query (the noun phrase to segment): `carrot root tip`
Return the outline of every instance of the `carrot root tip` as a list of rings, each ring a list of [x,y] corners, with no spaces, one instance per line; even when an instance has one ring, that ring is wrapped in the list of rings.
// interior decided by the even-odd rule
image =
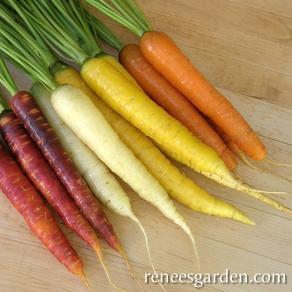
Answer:
[[[101,251],[100,246],[98,244],[93,247],[103,269],[106,275],[110,285],[114,288],[120,291],[126,292],[127,291],[119,287],[113,283],[109,274],[109,272],[104,262],[103,255]]]
[[[92,291],[92,289],[90,285],[86,274],[84,274],[86,273],[82,271],[82,273],[80,275],[81,281],[83,282],[86,287],[86,289],[90,292]]]
[[[145,290],[142,285],[138,280],[132,267],[130,264],[129,260],[124,250],[121,245],[122,244],[118,244],[116,247],[118,251],[125,261],[129,274],[131,277],[136,283],[139,288],[143,291]]]
[[[255,221],[252,220],[245,215],[245,214],[241,212],[236,212],[238,213],[235,213],[232,219],[233,219],[239,222],[249,225],[254,226],[256,225]]]
[[[275,161],[271,159],[267,159],[266,157],[265,161],[270,164],[281,167],[281,166],[284,167],[292,167],[292,164],[280,163]]]

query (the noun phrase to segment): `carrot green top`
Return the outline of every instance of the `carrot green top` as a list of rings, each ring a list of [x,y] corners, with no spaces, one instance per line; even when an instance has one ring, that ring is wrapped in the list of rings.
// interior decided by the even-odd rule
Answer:
[[[116,35],[102,22],[96,17],[92,15],[88,12],[86,10],[86,15],[89,23],[96,38],[98,37],[103,40],[118,51],[119,51],[123,48],[123,44],[122,43]]]
[[[88,21],[88,15],[85,10],[77,0],[32,0],[28,1],[24,0],[18,0],[16,5],[20,8],[22,12],[30,21],[32,26],[49,46],[54,48],[57,53],[65,59],[73,61],[79,64],[83,64],[88,58],[94,57],[103,52],[96,41],[92,27]],[[5,0],[9,2],[13,1],[16,3],[16,0]]]
[[[0,82],[7,90],[12,96],[18,91],[17,86],[14,81],[2,57],[0,57]],[[8,104],[1,94],[0,97],[0,112],[1,114],[4,110],[9,108]]]
[[[103,13],[133,32],[140,37],[147,31],[151,30],[150,24],[148,22],[144,14],[137,4],[136,4],[135,0],[85,0],[90,4],[99,10]]]
[[[16,84],[13,79],[2,57],[0,57],[0,82],[7,90],[12,96],[18,91]],[[2,102],[1,103],[2,105]]]
[[[47,64],[53,64],[57,61],[54,56],[39,37],[37,34],[29,34],[24,27],[23,23],[20,24],[14,11],[7,4],[8,1],[12,6],[15,0],[4,0],[0,5],[0,49],[2,56],[9,58],[15,64],[28,74],[34,80],[39,81],[52,91],[56,86]],[[7,70],[5,70],[5,63],[2,62],[1,68],[2,78],[2,82],[12,95],[17,91],[12,81],[12,79]],[[6,5],[2,5],[4,1]]]
[[[102,53],[102,50],[96,41],[96,36],[99,36],[118,50],[122,49],[122,45],[118,38],[101,22],[86,11],[80,4],[79,0],[33,0],[29,1],[23,0],[3,0],[0,5],[0,50],[2,54],[11,59],[19,67],[31,76],[32,79],[40,82],[52,91],[56,87],[52,75],[60,66],[64,66],[56,57],[52,50],[65,59],[73,61],[81,65],[88,59]]]

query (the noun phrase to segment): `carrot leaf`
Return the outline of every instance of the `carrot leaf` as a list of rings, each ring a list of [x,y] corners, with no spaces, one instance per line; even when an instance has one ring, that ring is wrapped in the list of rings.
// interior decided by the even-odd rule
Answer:
[[[147,31],[151,29],[149,24],[145,16],[134,0],[85,0],[90,4],[115,21],[119,23],[140,37]]]
[[[34,80],[38,80],[50,89],[54,89],[55,85],[51,74],[47,68],[46,52],[36,45],[35,39],[23,29],[21,24],[17,23],[11,14],[6,12],[1,6],[0,13],[0,50],[3,56],[7,57],[15,64],[31,76]],[[7,76],[4,81],[6,82],[5,85],[11,94],[15,88],[11,87],[12,84]],[[2,64],[3,75],[6,71]]]
[[[92,32],[91,27],[87,20],[86,13],[84,9],[78,1],[72,0],[41,0],[43,1],[34,0],[28,1],[20,0],[20,2],[29,7],[30,18],[35,28],[44,39],[46,43],[58,53],[62,57],[68,60],[74,61],[80,65],[84,63],[86,59],[96,56],[102,52],[96,41]]]
[[[20,9],[18,5],[18,0],[4,0],[3,2],[7,5],[0,4],[0,11],[1,17],[9,26],[13,27],[17,26],[17,29],[20,35],[21,34],[23,39],[30,43],[31,48],[35,51],[35,53],[41,56],[45,64],[50,64],[55,62],[55,58],[45,44],[41,38],[36,32],[31,22],[29,17],[25,14],[25,10]],[[33,38],[22,25],[19,25],[19,20],[24,22],[25,26],[27,26],[33,35]]]
[[[0,57],[0,81],[3,86],[7,89],[12,96],[18,91],[17,87],[6,65],[2,57]],[[4,107],[6,106],[1,102],[1,106]]]
[[[98,37],[103,40],[118,51],[122,50],[123,45],[116,35],[112,32],[112,30],[99,20],[99,19],[87,12],[86,15],[88,21],[91,27],[92,31],[96,37],[97,38]]]

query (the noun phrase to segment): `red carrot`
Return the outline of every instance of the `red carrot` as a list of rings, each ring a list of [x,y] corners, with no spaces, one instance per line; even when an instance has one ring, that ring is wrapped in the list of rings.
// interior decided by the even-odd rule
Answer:
[[[236,160],[233,154],[217,133],[213,129],[193,105],[170,83],[152,66],[142,54],[138,45],[131,44],[124,47],[120,52],[119,58],[122,64],[135,79],[147,94],[157,103],[189,129],[193,134],[201,139],[205,143],[217,151],[227,166],[232,170],[236,168]]]
[[[0,187],[2,191],[16,209],[23,217],[33,234],[37,236],[40,240],[47,248],[61,263],[65,265],[70,272],[84,278],[83,269],[83,265],[79,257],[66,238],[58,226],[49,209],[45,205],[41,197],[33,186],[25,176],[19,167],[13,159],[4,149],[0,143]]]
[[[61,217],[67,226],[77,234],[98,252],[99,254],[100,250],[98,239],[93,229],[80,212],[72,199],[49,165],[36,145],[27,133],[20,121],[12,111],[6,111],[1,114],[0,121],[0,128],[3,137],[24,171],[34,185]]]
[[[23,122],[24,126],[43,154],[76,203],[90,223],[96,228],[111,247],[122,253],[124,252],[115,234],[112,226],[109,222],[100,204],[90,190],[74,166],[68,155],[63,149],[56,135],[39,108],[33,98],[28,92],[23,91],[18,93],[10,100],[10,104],[17,117]]]

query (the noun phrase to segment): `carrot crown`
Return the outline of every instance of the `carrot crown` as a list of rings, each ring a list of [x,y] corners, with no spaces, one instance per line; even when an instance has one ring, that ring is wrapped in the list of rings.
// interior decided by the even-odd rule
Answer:
[[[90,4],[112,19],[125,27],[140,37],[147,31],[151,30],[150,24],[148,22],[144,14],[134,0],[86,0]]]
[[[81,65],[89,58],[94,57],[103,52],[97,43],[85,10],[77,0],[33,0],[29,1],[23,0],[17,0],[22,4],[22,9],[31,20],[33,26],[43,38],[46,43],[53,48],[59,55],[68,60],[73,61]]]
[[[3,56],[8,57],[14,63],[24,71],[30,75],[32,79],[37,80],[44,84],[48,89],[52,90],[56,87],[51,74],[47,65],[53,63],[57,60],[55,58],[46,47],[42,41],[28,33],[23,27],[23,23],[20,24],[14,12],[6,6],[0,4],[0,50]],[[3,76],[5,76],[5,82],[9,87],[6,86],[10,93],[15,93],[16,91],[11,87],[12,83],[11,82],[12,78],[9,78],[2,63]],[[5,3],[12,4],[15,0],[6,0]],[[7,75],[4,75],[5,71]]]

